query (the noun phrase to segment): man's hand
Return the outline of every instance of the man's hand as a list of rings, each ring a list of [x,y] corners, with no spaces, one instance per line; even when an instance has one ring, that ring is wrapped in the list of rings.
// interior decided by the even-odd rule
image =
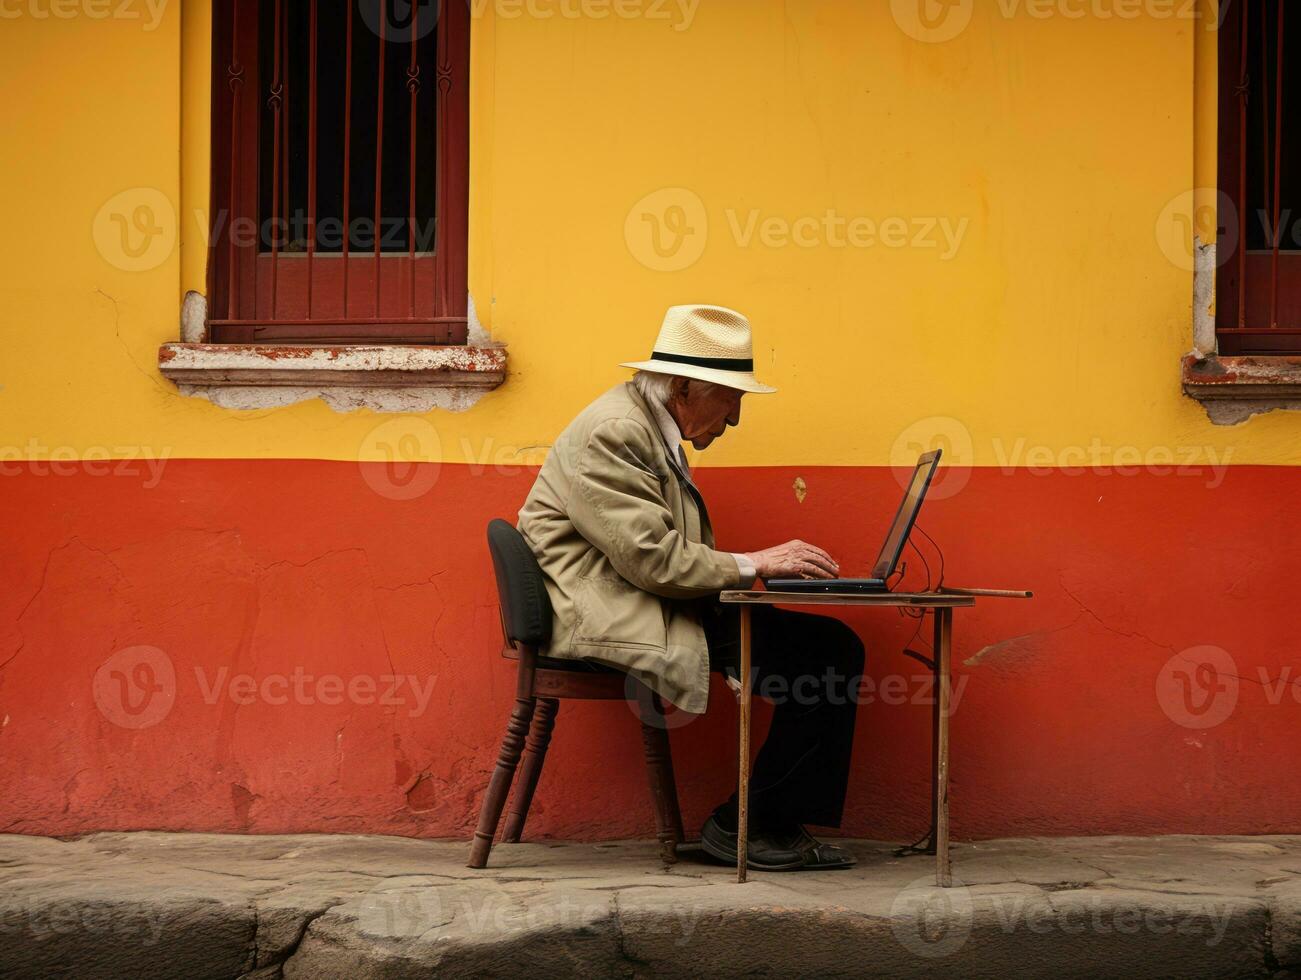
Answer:
[[[825,550],[799,540],[795,540],[747,555],[754,563],[759,577],[763,579],[774,578],[836,578],[839,573],[839,566]]]

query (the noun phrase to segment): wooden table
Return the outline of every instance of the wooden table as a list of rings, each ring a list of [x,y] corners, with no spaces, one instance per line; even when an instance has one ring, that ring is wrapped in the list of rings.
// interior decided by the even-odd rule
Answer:
[[[933,655],[930,664],[934,677],[935,695],[932,708],[932,751],[933,777],[931,845],[936,856],[936,881],[941,888],[952,885],[949,852],[949,722],[951,690],[951,658],[953,609],[973,606],[978,596],[1030,598],[1031,592],[976,589],[945,589],[941,592],[860,594],[848,593],[787,593],[764,591],[724,591],[720,601],[740,605],[740,717],[738,801],[738,883],[747,881],[748,819],[752,695],[749,681],[751,669],[751,606],[760,605],[889,607],[933,611],[934,619]],[[929,854],[930,847],[917,849]]]

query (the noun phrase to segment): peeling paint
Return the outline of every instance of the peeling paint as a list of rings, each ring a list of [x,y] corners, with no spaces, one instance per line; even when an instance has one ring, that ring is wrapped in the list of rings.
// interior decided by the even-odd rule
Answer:
[[[474,346],[488,346],[492,344],[492,338],[478,317],[476,306],[473,296],[469,294],[467,302],[467,344]]]
[[[1218,425],[1237,425],[1245,422],[1254,415],[1275,410],[1301,410],[1301,356],[1204,356],[1193,353],[1184,357],[1182,365],[1182,387],[1186,395],[1202,403],[1211,421]]]
[[[218,407],[235,410],[255,410],[281,407],[318,398],[334,411],[343,413],[364,409],[380,413],[409,413],[422,414],[435,410],[441,410],[458,413],[473,407],[487,392],[482,389],[459,388],[358,386],[304,387],[282,386],[214,386],[182,384],[177,387],[183,396],[204,398]]]
[[[182,305],[180,328],[180,339],[182,343],[201,343],[205,340],[207,316],[207,301],[204,295],[196,291],[191,290],[186,293]]]
[[[276,408],[317,397],[339,413],[362,409],[391,413],[423,413],[436,409],[460,412],[472,407],[484,394],[503,383],[506,375],[506,351],[502,346],[266,345],[167,344],[159,349],[159,371],[178,386],[181,395],[204,398],[220,407],[238,410]]]
[[[1214,242],[1204,243],[1199,234],[1195,239],[1195,263],[1193,297],[1193,331],[1195,352],[1202,355],[1215,353],[1217,348],[1215,328],[1215,286],[1217,265],[1216,258],[1216,246]]]
[[[802,477],[796,477],[793,484],[794,491],[797,501],[802,504],[806,498],[807,494],[807,486]]]

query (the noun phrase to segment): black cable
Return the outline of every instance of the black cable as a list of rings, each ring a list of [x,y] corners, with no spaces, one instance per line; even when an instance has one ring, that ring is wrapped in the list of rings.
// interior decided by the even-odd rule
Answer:
[[[918,524],[914,524],[914,529],[923,535],[936,551],[939,557],[939,579],[935,587],[936,591],[942,589],[944,580],[945,560],[943,551],[935,540]]]
[[[901,608],[899,612],[917,619],[916,629],[903,648],[904,653],[924,662],[930,662],[913,648],[920,635],[925,621],[926,609],[906,610]],[[932,537],[918,524],[914,524],[914,530],[918,531],[934,548],[939,558],[939,577],[933,591],[939,591],[943,585],[945,569],[945,558],[942,550]],[[922,551],[909,535],[909,543],[921,560],[926,572],[926,591],[932,591],[930,567]],[[933,645],[928,642],[927,646],[931,651],[931,662],[934,657]]]
[[[926,587],[922,591],[927,592],[931,591],[930,585],[931,581],[931,573],[929,564],[921,550],[909,535],[909,544],[918,555],[923,564],[926,575]]]

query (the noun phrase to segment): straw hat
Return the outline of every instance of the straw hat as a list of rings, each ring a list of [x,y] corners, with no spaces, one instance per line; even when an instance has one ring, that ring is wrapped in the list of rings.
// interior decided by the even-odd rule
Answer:
[[[625,367],[701,380],[752,393],[772,393],[778,389],[758,382],[753,372],[753,352],[750,323],[741,313],[723,307],[707,305],[684,305],[671,307],[666,314],[650,360],[622,363]]]

